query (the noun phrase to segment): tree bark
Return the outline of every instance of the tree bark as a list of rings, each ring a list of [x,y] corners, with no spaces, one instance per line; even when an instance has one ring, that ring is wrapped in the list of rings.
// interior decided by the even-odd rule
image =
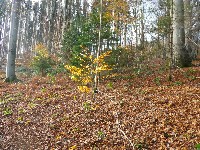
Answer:
[[[189,52],[188,51],[185,46],[185,39],[184,22],[184,5],[183,0],[174,0],[173,3],[173,38],[173,65],[175,66],[182,67],[186,67],[191,65],[191,61]]]
[[[7,59],[6,74],[6,81],[12,81],[16,80],[15,69],[15,65],[16,51],[17,37],[19,21],[20,7],[21,0],[12,0],[12,7],[11,18],[11,22],[9,38],[9,50],[7,55]]]
[[[192,13],[192,9],[191,5],[190,0],[184,0],[184,21],[185,25],[184,23],[185,27],[185,42],[186,48],[191,55],[192,55],[192,46],[191,48],[190,40],[192,35],[191,34],[191,29]],[[193,57],[194,59],[194,56],[190,56]]]

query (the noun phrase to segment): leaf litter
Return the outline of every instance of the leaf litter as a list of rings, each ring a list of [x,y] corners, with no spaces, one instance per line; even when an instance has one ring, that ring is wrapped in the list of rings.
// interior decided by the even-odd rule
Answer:
[[[21,83],[14,83],[10,84],[1,82],[0,93],[0,149],[44,149],[48,150],[85,149],[144,149],[194,149],[200,142],[200,67],[192,67],[190,68],[173,70],[173,81],[168,81],[165,73],[154,74],[126,79],[121,78],[113,80],[109,77],[102,80],[99,87],[100,91],[93,100],[90,94],[85,95],[77,90],[77,85],[65,75],[57,75],[53,84],[48,77],[35,77]]]

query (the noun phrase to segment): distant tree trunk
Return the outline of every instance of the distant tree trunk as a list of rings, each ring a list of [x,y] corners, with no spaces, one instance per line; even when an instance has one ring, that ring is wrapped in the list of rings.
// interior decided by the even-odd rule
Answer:
[[[200,54],[200,35],[199,37],[200,29],[200,10],[199,12],[200,8],[200,1],[198,0],[194,0],[191,2],[192,8],[192,20],[191,27],[192,35],[192,39],[190,39],[190,41],[192,44],[192,55],[197,56]]]
[[[29,33],[30,27],[29,29],[31,18],[31,12],[30,7],[32,6],[32,2],[29,0],[27,2],[28,8],[26,8],[25,17],[25,31],[24,46],[24,51],[26,52],[30,51],[31,37],[30,38]]]
[[[62,0],[57,0],[58,5],[57,3],[56,8],[56,12],[57,16],[56,14],[57,17],[55,17],[56,21],[55,19],[56,24],[54,34],[54,40],[55,38],[54,43],[54,51],[58,53],[59,51],[60,53],[61,47],[61,43],[63,35],[62,34],[63,16],[62,18]]]
[[[2,44],[2,34],[3,33],[2,30],[4,29],[2,28],[2,23],[0,19],[0,59],[3,58],[3,44]],[[0,66],[1,66],[1,63]],[[1,18],[0,18],[1,19]]]
[[[8,51],[8,47],[9,33],[10,17],[11,13],[10,2],[9,2],[5,0],[2,1],[2,0],[0,2],[1,3],[0,8],[1,15],[0,18],[2,21],[2,27],[1,25],[2,31],[2,49],[0,49],[4,58],[5,58],[6,55]]]
[[[185,19],[184,17],[185,21],[184,19],[185,23],[184,21],[185,25],[184,23],[185,27],[185,41],[186,49],[190,52],[191,56],[191,58],[195,59],[194,58],[196,57],[194,56],[196,55],[192,54],[192,50],[191,43],[189,39],[191,39],[192,34],[191,33],[191,29],[192,13],[192,9],[190,1],[192,0],[184,0],[184,15]]]
[[[140,40],[141,46],[140,46],[143,51],[144,47],[144,44],[145,40],[144,29],[145,25],[144,20],[144,5],[142,1],[140,1],[140,5],[143,5],[141,6],[142,8],[140,10],[141,16],[141,20],[140,25],[141,23],[141,30],[140,28],[141,32],[141,36]]]
[[[50,12],[49,17],[49,31],[48,35],[49,33],[48,46],[48,50],[50,53],[53,52],[53,44],[54,40],[53,42],[54,36],[54,31],[55,27],[56,15],[57,2],[56,0],[52,0]]]
[[[15,65],[16,51],[17,37],[19,21],[20,7],[21,0],[12,0],[12,7],[11,18],[11,22],[9,38],[9,49],[7,57],[6,74],[6,81],[8,81],[8,82],[16,80],[15,69]]]
[[[38,21],[39,9],[39,3],[37,2],[38,3],[34,3],[33,8],[33,17],[32,26],[33,24],[32,28],[33,26],[32,31],[33,31],[32,34],[32,48],[30,49],[34,50],[36,43],[37,45],[38,39],[38,34],[37,30],[39,22],[38,23],[39,19]],[[33,50],[32,52],[34,53]]]
[[[23,17],[23,12],[21,12],[19,16],[19,20],[18,31],[17,39],[16,52],[16,57],[17,59],[21,57],[19,56],[23,53],[22,52],[21,49],[22,51],[23,37],[24,39],[23,34],[24,36],[23,31],[23,26],[24,22]]]
[[[87,1],[88,0],[84,0],[83,3],[83,16],[86,17],[87,17],[87,13],[89,12],[87,12],[89,5]]]
[[[62,34],[63,36],[65,31],[67,31],[65,30],[69,28],[71,23],[70,22],[72,18],[72,12],[71,14],[72,10],[72,3],[73,5],[72,0],[64,0],[63,11],[63,21],[62,30]]]
[[[63,4],[63,8],[62,6],[63,10],[62,10],[63,14],[62,17],[63,15],[63,19],[61,20],[63,20],[62,31],[62,35],[64,35],[65,27],[66,27],[67,13],[68,4],[68,0],[64,0]],[[63,37],[62,36],[62,38],[63,38]]]
[[[139,3],[138,0],[135,0],[134,3],[135,6],[133,7],[135,7],[133,11],[134,12],[133,16],[134,14],[134,18],[138,18],[135,20],[134,31],[135,29],[135,40],[136,48],[138,48],[139,44],[139,32],[138,34],[139,30],[139,27],[138,29],[139,25],[139,19],[138,21],[139,15],[138,17],[139,9],[138,11],[139,7]]]
[[[191,65],[191,61],[189,52],[188,51],[185,46],[185,39],[184,22],[184,5],[183,0],[174,0],[173,3],[173,10],[174,8],[173,15],[173,48],[174,53],[173,58],[173,65],[180,67],[186,67]]]
[[[47,8],[47,2],[48,1],[44,0],[42,2],[41,0],[40,7],[40,15],[39,20],[40,24],[39,22],[40,27],[39,32],[40,30],[40,34],[39,38],[40,36],[39,40],[40,38],[39,42],[44,43],[46,46],[48,42],[48,20],[46,8]]]

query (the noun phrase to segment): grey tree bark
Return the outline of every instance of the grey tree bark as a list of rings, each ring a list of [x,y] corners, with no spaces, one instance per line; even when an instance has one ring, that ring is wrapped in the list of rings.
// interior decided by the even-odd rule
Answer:
[[[192,35],[191,32],[191,27],[192,17],[192,13],[191,0],[184,0],[184,17],[185,33],[185,42],[186,48],[190,53],[191,55],[192,53],[192,49],[190,41]],[[191,57],[193,57],[192,55]]]
[[[14,81],[16,79],[15,70],[15,65],[16,51],[17,37],[19,21],[20,7],[21,0],[12,0],[12,7],[11,18],[11,22],[9,38],[9,50],[7,56],[6,74],[6,81],[11,82],[9,81]]]
[[[53,52],[53,44],[54,32],[55,26],[54,24],[56,23],[54,23],[56,19],[56,14],[57,2],[56,0],[52,0],[51,2],[51,6],[50,6],[51,8],[48,13],[49,13],[49,28],[48,35],[49,33],[48,45],[48,49],[50,53]]]
[[[11,11],[9,10],[11,9],[10,6],[10,2],[9,2],[5,0],[2,1],[2,0],[0,2],[0,19],[2,22],[1,21],[1,25],[0,27],[2,32],[1,35],[1,42],[0,40],[1,49],[0,49],[2,56],[2,58],[6,58],[5,57],[8,51],[8,43],[7,45],[9,38],[8,38],[9,36],[8,32],[9,32],[10,16],[11,12],[10,14]]]
[[[173,0],[173,65],[175,66],[182,67],[186,67],[191,65],[191,61],[189,51],[186,49],[185,44],[185,39],[184,22],[184,5],[183,0]]]

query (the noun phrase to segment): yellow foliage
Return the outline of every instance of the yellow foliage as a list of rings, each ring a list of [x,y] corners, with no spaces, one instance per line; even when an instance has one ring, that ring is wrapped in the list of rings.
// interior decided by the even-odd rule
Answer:
[[[62,137],[59,135],[56,137],[56,140],[61,140]]]
[[[78,86],[79,91],[86,93],[88,93],[92,90],[86,86]]]
[[[80,64],[81,67],[78,67],[69,65],[65,65],[65,68],[70,71],[71,75],[71,79],[77,82],[79,82],[80,85],[81,83],[81,86],[78,86],[78,89],[82,92],[88,93],[92,90],[86,86],[93,82],[93,80],[94,74],[99,73],[102,71],[111,70],[111,68],[105,62],[105,57],[109,56],[110,55],[112,51],[108,51],[106,52],[101,54],[98,58],[93,58],[95,57],[88,53],[82,54],[83,57],[88,58],[88,61],[86,63],[84,60],[83,64]],[[83,59],[79,57],[78,59],[82,60],[80,59]]]
[[[102,65],[101,66],[96,68],[96,71],[99,72],[109,70],[111,70],[111,68],[106,64]]]
[[[94,110],[97,110],[99,107],[99,105],[96,105],[90,109]]]
[[[128,16],[130,8],[130,7],[127,1],[125,0],[106,0],[104,1],[108,4],[107,5],[105,9],[106,13],[105,12],[105,16],[109,18],[110,17],[115,21],[125,21],[127,20],[129,16]]]
[[[75,66],[66,65],[65,68],[71,72],[74,77],[74,75],[77,76],[81,76],[82,72],[82,69]]]
[[[36,53],[37,54],[41,56],[42,57],[47,57],[45,58],[49,57],[49,54],[47,49],[43,44],[40,44],[36,45],[36,46],[34,50]]]
[[[84,77],[81,81],[83,84],[83,85],[87,85],[87,84],[92,82],[92,78],[89,76]]]
[[[78,147],[75,145],[71,147],[70,146],[69,150],[74,150]]]
[[[94,63],[103,63],[105,61],[105,57],[110,56],[110,55],[112,52],[113,51],[109,51],[105,52],[99,56],[99,57],[94,59],[93,62]]]

